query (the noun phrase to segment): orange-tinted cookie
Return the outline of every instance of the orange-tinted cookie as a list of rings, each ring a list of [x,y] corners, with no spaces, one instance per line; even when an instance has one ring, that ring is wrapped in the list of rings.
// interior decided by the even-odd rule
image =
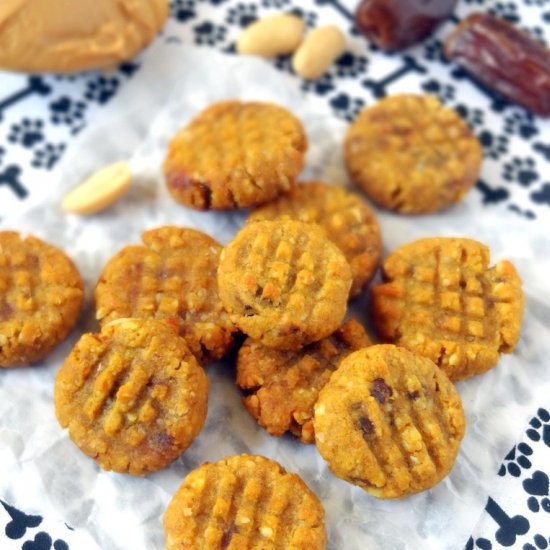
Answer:
[[[454,386],[443,371],[428,359],[393,345],[376,345],[355,352],[346,357],[321,391],[315,407],[314,423],[317,447],[335,475],[362,488],[374,496],[381,498],[399,498],[430,488],[448,474],[454,463],[465,428],[465,420],[460,398]]]
[[[222,101],[211,105],[201,112],[171,140],[164,164],[164,171],[169,192],[176,201],[199,210],[216,209],[230,209],[253,206],[270,200],[289,189],[303,167],[307,141],[302,125],[288,110],[273,104],[256,102]]]
[[[271,435],[280,436],[289,431],[304,443],[314,442],[313,415],[313,408],[320,390],[326,383],[342,359],[352,352],[372,344],[361,324],[351,318],[331,335],[298,351],[286,351],[269,348],[249,338],[244,343],[239,352],[237,360],[237,383],[248,395],[243,398],[243,403],[249,412]]]
[[[140,475],[155,471],[168,465],[184,452],[200,431],[206,418],[208,383],[207,377],[184,341],[165,321],[136,319],[119,319],[105,326],[99,334],[84,334],[75,346],[56,376],[54,392],[56,417],[63,428],[68,428],[70,437],[83,452],[98,462],[103,469]]]
[[[115,255],[106,265],[96,287],[95,296],[97,311],[96,316],[102,325],[115,319],[131,317],[167,319],[178,326],[181,335],[185,337],[192,351],[201,362],[209,362],[220,358],[227,353],[233,344],[233,334],[236,330],[219,298],[216,277],[219,258],[222,248],[214,239],[194,229],[165,226],[147,231],[142,235],[144,246],[128,246]]]
[[[76,323],[83,301],[83,283],[77,269],[71,260],[60,250],[32,236],[22,237],[15,231],[0,231],[0,367],[22,366],[42,359],[47,356],[58,343],[64,340]]]
[[[206,463],[191,472],[185,479],[171,501],[164,516],[167,550],[324,550],[326,543],[323,506],[298,475],[289,473],[276,462],[261,456],[240,455],[225,458],[214,464]]]
[[[375,323],[382,338],[430,358],[447,373],[452,380],[458,380],[484,372],[496,365],[501,352],[511,353],[519,340],[524,303],[521,281],[513,265],[504,260],[489,268],[490,257],[488,248],[475,240],[460,238],[426,238],[408,244],[394,251],[383,263],[383,283],[373,287],[372,309]]]
[[[295,185],[288,193],[269,203],[254,210],[249,217],[250,221],[273,219],[285,215],[304,222],[319,224],[325,231],[330,240],[336,244],[344,254],[350,265],[353,279],[350,296],[356,297],[372,278],[377,268],[381,250],[381,239],[379,226],[371,209],[355,194],[338,185],[331,185],[320,182]]]
[[[349,128],[345,139],[344,150],[346,164],[352,180],[375,202],[388,209],[411,214],[427,213],[443,209],[462,199],[464,195],[475,183],[479,175],[482,159],[482,149],[480,143],[464,121],[456,112],[443,106],[436,97],[415,95],[398,95],[385,98],[363,110]]]
[[[225,307],[238,327],[248,335],[267,346],[282,349],[296,350],[307,344],[327,336],[339,327],[345,314],[351,281],[350,267],[342,253],[325,235],[324,231],[316,225],[284,218],[272,221],[260,221],[246,225],[224,249],[221,256],[218,273],[219,293]]]

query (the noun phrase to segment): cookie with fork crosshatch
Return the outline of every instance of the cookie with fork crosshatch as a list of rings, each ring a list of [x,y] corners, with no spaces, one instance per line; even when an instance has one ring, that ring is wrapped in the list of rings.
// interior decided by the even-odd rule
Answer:
[[[57,373],[54,390],[55,413],[61,426],[68,429],[70,438],[86,454],[95,460],[105,470],[141,475],[161,469],[171,463],[185,451],[201,430],[207,414],[208,379],[185,342],[170,325],[163,321],[136,319],[119,319],[105,326],[99,334],[83,334]]]
[[[43,359],[53,350],[55,346],[65,339],[76,323],[82,306],[84,293],[82,279],[75,265],[61,250],[31,235],[24,237],[14,231],[0,231],[0,367],[23,366]]]
[[[400,498],[431,488],[449,473],[454,463],[465,429],[465,419],[460,397],[448,376],[429,359],[390,344],[371,346],[355,352],[346,357],[321,391],[315,407],[314,426],[318,450],[336,476],[360,487],[377,498]]]
[[[164,516],[164,524],[167,550],[272,550],[323,550],[326,546],[325,523],[325,513],[322,505],[316,496],[298,475],[288,472],[278,463],[265,457],[253,455],[239,455],[225,458],[216,463],[206,463],[189,473],[170,502]]]
[[[287,218],[261,221],[245,225],[224,249],[221,256],[218,272],[218,283],[220,296],[225,307],[238,327],[249,336],[269,347],[280,349],[295,350],[329,335],[339,327],[345,315],[351,280],[351,270],[343,254],[326,236],[323,230],[315,224],[309,224]]]
[[[513,265],[505,259],[489,268],[490,256],[486,246],[470,238],[422,238],[395,250],[383,263],[383,283],[372,288],[372,309],[375,325],[383,339],[430,358],[447,373],[451,380],[458,380],[487,371],[497,364],[501,352],[511,353],[519,340],[524,304],[524,298],[519,277]]]
[[[297,184],[288,192],[277,199],[259,207],[252,212],[247,220],[254,221],[265,219],[271,220],[284,215],[308,223],[317,223],[325,230],[327,235],[343,252],[351,267],[353,279],[349,297],[356,297],[372,278],[378,266],[381,250],[381,239],[379,225],[371,209],[357,195],[338,185],[332,185],[316,181]]]
[[[217,268],[222,247],[211,237],[195,229],[165,226],[143,232],[143,246],[128,246],[119,251],[105,266],[95,289],[96,316],[102,325],[118,318],[136,317],[166,319],[175,324],[200,362],[214,361],[225,355],[233,345],[233,335],[236,329],[223,307],[219,297],[216,279]]]
[[[304,155],[307,148],[307,139],[300,121],[286,109],[270,103],[231,101],[214,103],[202,111],[171,140],[164,164],[164,172],[169,192],[177,202],[199,210],[218,209],[232,209],[252,206],[269,201],[290,188],[304,164]]]
[[[351,179],[376,203],[388,209],[409,214],[422,214],[444,209],[461,200],[464,195],[476,182],[480,171],[482,159],[482,146],[466,123],[454,110],[444,107],[436,97],[406,94],[387,97],[364,109],[348,129],[344,145],[345,160]]]
[[[242,401],[249,412],[271,435],[280,436],[289,431],[303,443],[310,443],[314,441],[313,417],[313,408],[320,390],[326,383],[343,358],[355,351],[372,344],[362,324],[354,319],[350,319],[332,334],[297,351],[286,351],[269,348],[249,338],[245,341],[238,354],[237,363],[237,384],[246,394]]]

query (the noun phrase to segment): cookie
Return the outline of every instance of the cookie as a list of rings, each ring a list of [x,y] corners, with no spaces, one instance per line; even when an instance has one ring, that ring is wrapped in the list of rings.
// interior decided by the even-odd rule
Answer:
[[[342,253],[325,235],[324,231],[316,225],[284,218],[272,221],[260,221],[246,225],[224,249],[221,256],[218,272],[218,283],[221,300],[237,326],[249,336],[267,346],[280,349],[295,350],[329,335],[339,327],[345,314],[351,281],[350,267]]]
[[[454,386],[444,372],[429,359],[392,345],[375,345],[355,352],[346,357],[321,391],[315,407],[314,425],[318,450],[336,476],[358,486],[377,498],[401,498],[427,489],[435,485],[450,472],[458,452],[465,428],[465,419],[460,398]]]
[[[490,257],[488,248],[475,240],[460,238],[426,238],[408,244],[394,251],[383,263],[383,283],[372,288],[372,312],[377,330],[383,339],[428,357],[444,370],[452,380],[458,380],[487,371],[496,365],[501,352],[511,353],[519,340],[524,304],[521,281],[513,265],[504,260],[489,268]]]
[[[249,221],[272,219],[285,215],[304,222],[319,224],[325,231],[330,240],[340,248],[350,265],[353,277],[350,297],[356,297],[372,278],[377,268],[381,251],[381,239],[379,225],[371,209],[355,194],[338,185],[331,185],[316,181],[295,186],[286,194],[254,210],[249,217]]]
[[[388,97],[364,109],[348,129],[344,145],[345,162],[352,180],[375,202],[388,209],[409,214],[422,214],[444,209],[459,201],[478,179],[482,160],[482,146],[463,119],[454,110],[444,107],[436,97],[405,94]]]
[[[237,360],[237,385],[248,394],[242,401],[249,412],[271,435],[280,436],[289,431],[304,443],[314,442],[313,415],[313,408],[320,390],[326,383],[342,359],[352,352],[372,344],[361,323],[351,318],[331,335],[298,351],[285,351],[269,348],[249,338],[244,343],[239,352]]]
[[[319,500],[298,475],[288,472],[276,462],[262,456],[240,455],[227,457],[216,463],[206,463],[189,473],[170,502],[164,516],[164,524],[167,550],[240,550],[245,548],[249,550],[323,550],[326,544],[324,510]]]
[[[59,249],[33,236],[24,237],[13,231],[0,231],[0,367],[22,366],[39,361],[47,356],[57,344],[64,340],[76,323],[83,303],[83,284],[80,274],[71,260]]]
[[[201,430],[207,414],[208,379],[184,341],[165,321],[136,319],[120,319],[105,326],[99,334],[84,333],[57,373],[54,390],[55,413],[61,426],[69,429],[69,436],[82,451],[93,459],[105,470],[142,475],[158,470],[168,465],[184,452]]]
[[[102,325],[118,318],[136,317],[166,319],[175,324],[200,362],[214,361],[226,354],[233,345],[233,335],[236,329],[223,307],[219,298],[216,277],[219,258],[222,248],[214,239],[194,229],[165,226],[144,232],[142,238],[144,246],[126,246],[108,262],[101,275],[95,290],[96,316]]]
[[[171,140],[164,164],[164,172],[168,189],[173,198],[179,203],[199,210],[218,209],[232,209],[252,206],[271,200],[283,192],[289,190],[304,164],[304,155],[307,148],[307,139],[301,124],[288,110],[273,104],[256,102],[222,101],[211,105],[201,112]]]

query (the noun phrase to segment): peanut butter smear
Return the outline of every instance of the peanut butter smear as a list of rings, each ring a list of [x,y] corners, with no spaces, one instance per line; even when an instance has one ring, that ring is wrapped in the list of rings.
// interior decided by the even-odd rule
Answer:
[[[135,55],[151,41],[164,24],[168,15],[168,0],[96,0],[92,2],[79,0],[0,0],[0,69],[22,71],[67,73],[98,68],[111,68]]]

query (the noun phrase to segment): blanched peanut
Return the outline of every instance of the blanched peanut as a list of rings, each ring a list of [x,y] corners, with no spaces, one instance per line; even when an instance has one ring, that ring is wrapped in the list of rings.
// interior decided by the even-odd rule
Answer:
[[[321,76],[336,59],[340,56],[344,49],[345,45],[345,39],[343,34],[335,25],[329,25],[314,29],[305,39],[292,58],[292,67],[296,73],[306,79],[315,79]]]
[[[238,39],[236,47],[239,53],[266,56],[274,56],[288,54],[295,50],[301,42],[304,30],[304,23],[298,16],[287,14],[277,14],[268,16],[253,23],[246,28]]]
[[[106,208],[116,201],[126,192],[130,185],[131,181],[131,173],[129,165],[125,162],[118,162],[106,166],[93,174],[80,185],[67,194],[62,203],[62,208],[67,212],[75,213],[85,215],[94,214]]]

